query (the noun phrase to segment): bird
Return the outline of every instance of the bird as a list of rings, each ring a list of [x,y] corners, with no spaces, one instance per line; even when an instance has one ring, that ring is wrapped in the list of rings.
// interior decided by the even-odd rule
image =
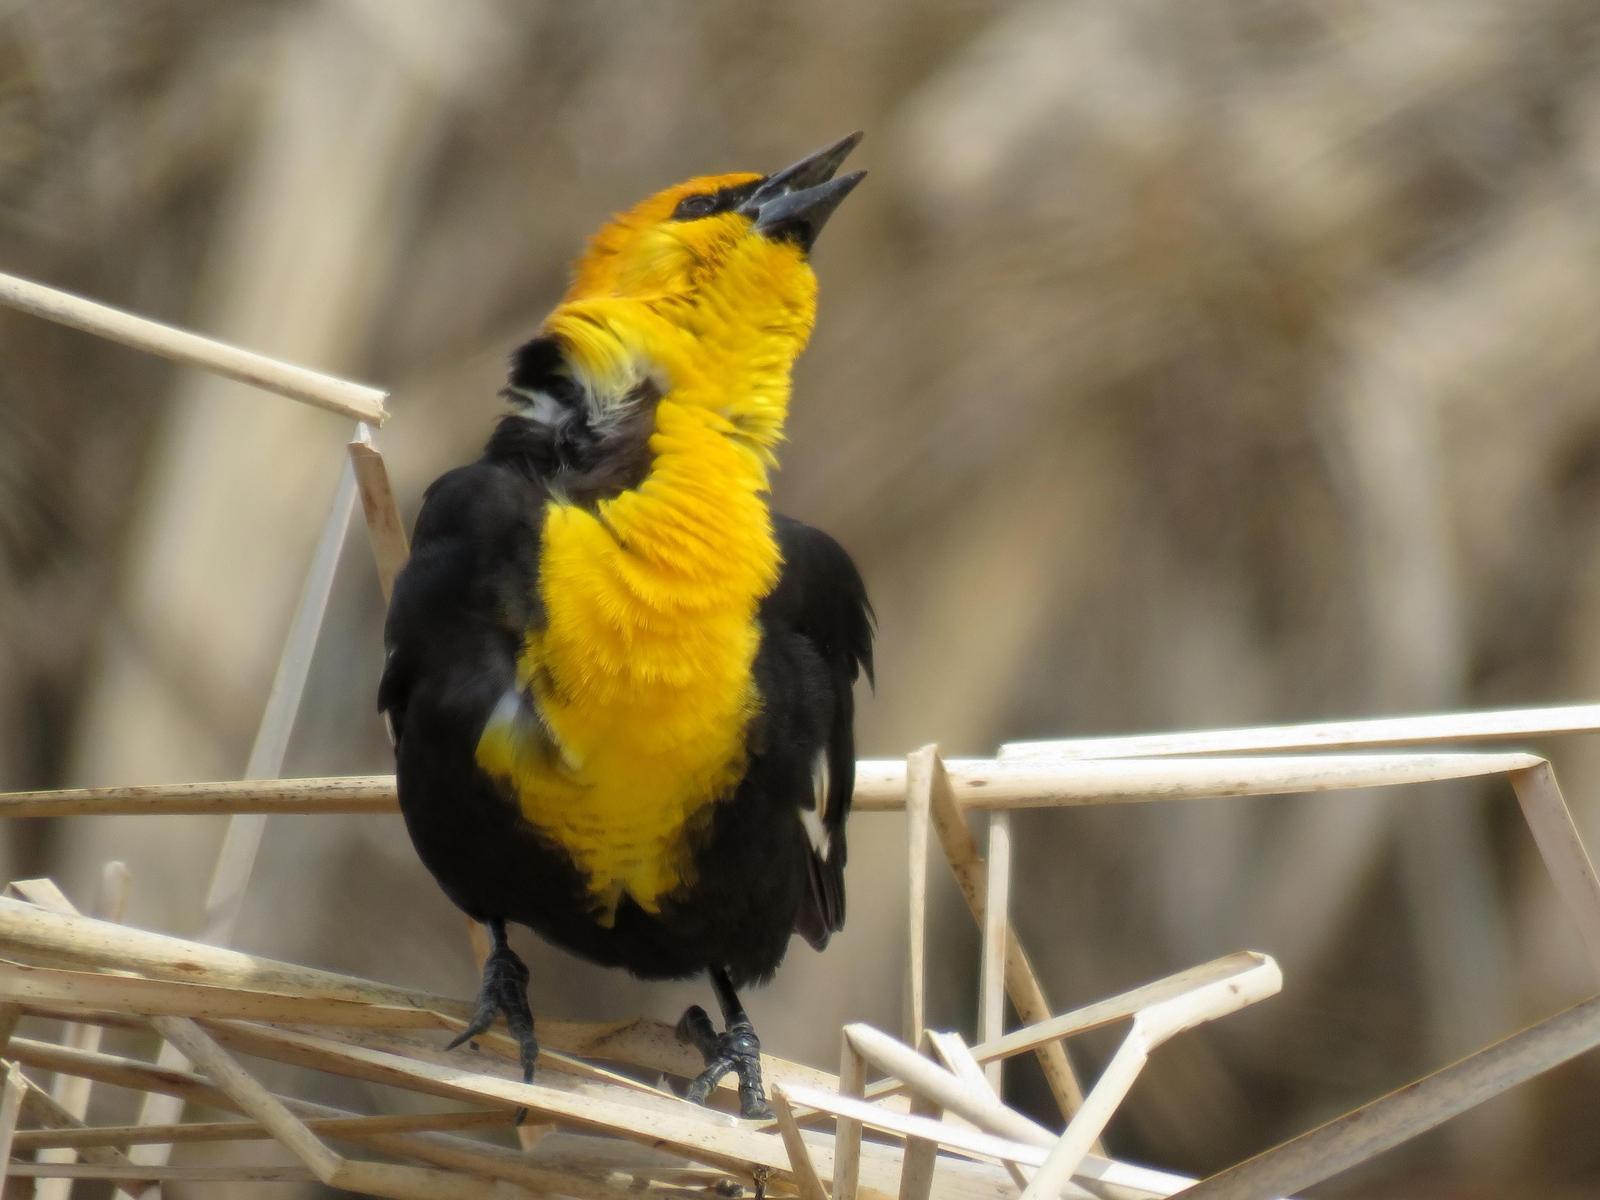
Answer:
[[[477,461],[449,470],[427,488],[415,523],[411,556],[392,586],[378,701],[394,742],[399,806],[418,856],[450,900],[487,931],[490,946],[473,1015],[452,1049],[504,1018],[530,1082],[538,1052],[526,964],[508,943],[507,925],[520,924],[577,956],[651,980],[707,976],[724,1021],[720,1032],[700,1005],[684,1012],[676,1031],[705,1061],[684,1096],[703,1104],[723,1078],[735,1074],[743,1118],[769,1117],[757,1035],[738,992],[771,979],[796,933],[819,951],[845,923],[846,822],[854,783],[854,684],[871,676],[875,618],[858,568],[833,536],[772,509],[768,488],[790,401],[792,369],[815,325],[817,282],[810,258],[820,230],[866,172],[837,173],[862,136],[857,132],[777,172],[706,175],[669,187],[609,220],[589,242],[557,307],[511,357],[501,416]]]

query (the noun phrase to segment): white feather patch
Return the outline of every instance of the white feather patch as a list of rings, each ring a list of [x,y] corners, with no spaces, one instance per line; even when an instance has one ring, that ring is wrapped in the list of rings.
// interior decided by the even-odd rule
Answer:
[[[393,719],[388,709],[383,709],[381,713],[389,740],[392,747],[398,746]],[[384,657],[384,670],[386,673],[394,654],[393,647],[386,647]]]
[[[527,694],[514,686],[504,691],[486,720],[480,734],[480,740],[491,733],[509,739],[514,754],[521,754],[539,748],[540,752],[552,750],[558,752],[564,765],[575,771],[582,769],[582,761],[560,745]]]
[[[827,858],[830,841],[830,836],[818,813],[808,808],[799,808],[799,816],[815,852],[821,858]]]
[[[819,857],[827,858],[831,838],[824,821],[827,811],[829,772],[826,751],[819,751],[812,763],[813,807],[800,807],[799,814],[812,846]]]
[[[505,389],[508,395],[515,396],[518,401],[517,409],[518,415],[537,424],[555,426],[564,423],[571,415],[571,411],[545,392],[512,386]]]

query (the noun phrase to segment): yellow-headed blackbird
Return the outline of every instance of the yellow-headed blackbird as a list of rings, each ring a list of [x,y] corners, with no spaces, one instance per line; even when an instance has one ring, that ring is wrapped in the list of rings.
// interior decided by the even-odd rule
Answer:
[[[536,1053],[525,966],[506,942],[505,923],[518,921],[578,955],[653,979],[708,973],[725,1019],[721,1035],[697,1006],[679,1024],[707,1061],[688,1094],[702,1102],[722,1076],[736,1071],[744,1115],[765,1115],[757,1038],[734,989],[771,977],[795,931],[819,950],[844,921],[845,820],[854,782],[852,682],[871,665],[871,611],[853,562],[829,535],[768,509],[768,477],[785,424],[792,366],[814,326],[816,282],[808,256],[820,228],[863,173],[834,176],[859,133],[772,175],[735,174],[695,179],[663,191],[605,225],[577,263],[571,289],[534,338],[515,351],[504,395],[510,404],[477,462],[448,472],[429,487],[389,610],[380,703],[395,736],[400,807],[419,855],[452,901],[488,929],[492,942],[475,1018],[455,1046],[504,1014],[530,1079]]]

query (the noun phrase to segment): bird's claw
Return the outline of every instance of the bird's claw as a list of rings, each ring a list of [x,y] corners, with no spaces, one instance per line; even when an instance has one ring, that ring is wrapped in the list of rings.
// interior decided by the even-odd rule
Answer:
[[[738,1074],[741,1117],[752,1120],[770,1119],[773,1114],[765,1096],[761,1072],[759,1039],[748,1020],[735,1021],[725,1032],[718,1034],[705,1010],[692,1005],[683,1015],[677,1026],[678,1037],[696,1047],[705,1061],[706,1067],[687,1087],[684,1097],[694,1103],[704,1105],[720,1080],[731,1071]]]
[[[539,1049],[534,1030],[534,1021],[527,995],[529,971],[520,958],[508,948],[494,950],[486,961],[476,1009],[466,1028],[446,1045],[446,1050],[452,1050],[487,1031],[498,1016],[504,1015],[509,1035],[517,1041],[524,1084],[532,1081]],[[519,1109],[515,1119],[519,1125],[527,1115],[527,1109]]]

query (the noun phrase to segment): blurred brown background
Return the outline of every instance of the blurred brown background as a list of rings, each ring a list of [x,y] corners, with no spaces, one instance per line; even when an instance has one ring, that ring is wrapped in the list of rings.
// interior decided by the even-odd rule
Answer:
[[[870,178],[818,246],[823,318],[800,373],[778,501],[839,536],[861,561],[881,619],[880,686],[860,718],[863,753],[890,756],[937,739],[948,753],[989,754],[1002,739],[1561,701],[1600,695],[1600,9],[1590,0],[1370,4],[1355,0],[598,4],[360,0],[210,4],[192,0],[14,0],[0,8],[0,267],[392,390],[394,418],[381,437],[409,519],[428,480],[474,454],[495,412],[504,356],[554,302],[579,241],[609,212],[690,173],[775,167],[858,126]],[[1596,990],[1504,785],[1019,817],[1021,927],[1060,1008],[1246,945],[1278,955],[1289,981],[1281,998],[1164,1049],[1112,1132],[1117,1151],[1200,1173],[1271,1143]],[[8,312],[0,319],[0,787],[232,778],[242,767],[349,427],[335,419]],[[414,859],[397,818],[275,818],[237,938],[248,949],[465,994],[474,980],[459,921]],[[1577,1063],[1315,1194],[1389,1197],[1590,1196],[1600,1184],[1600,1062]],[[851,926],[822,959],[802,947],[751,1010],[773,1051],[831,1063],[841,1019],[898,1024],[903,857],[899,818],[863,815],[852,830]],[[85,903],[104,858],[132,863],[135,921],[191,933],[220,824],[169,820],[17,824],[0,831],[0,878],[48,872]],[[382,612],[361,533],[350,538],[286,773],[387,770],[387,745],[372,706]],[[674,1016],[703,989],[639,985],[532,950],[537,1008],[563,1014]],[[976,940],[940,873],[935,1019],[970,1030]],[[1597,745],[1579,739],[1550,747],[1591,846],[1600,846]],[[1007,1081],[1015,1097],[1043,1101],[1025,1067]]]

